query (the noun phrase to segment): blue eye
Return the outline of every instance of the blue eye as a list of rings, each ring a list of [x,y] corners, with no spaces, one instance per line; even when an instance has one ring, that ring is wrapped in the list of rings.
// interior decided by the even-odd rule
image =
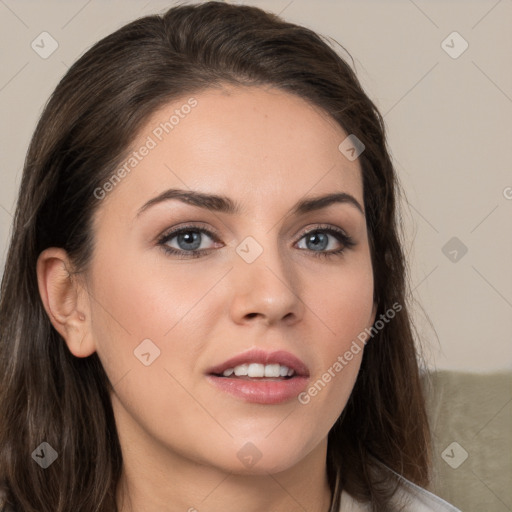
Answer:
[[[312,252],[314,256],[323,257],[328,257],[338,255],[344,252],[346,248],[352,247],[355,243],[351,237],[341,230],[329,226],[324,227],[319,227],[304,234],[300,240],[306,239],[306,249]],[[341,248],[326,250],[330,244],[329,237],[334,238],[341,246]]]
[[[162,247],[165,252],[179,258],[197,258],[208,254],[215,248],[215,244],[221,243],[216,235],[203,227],[194,225],[189,225],[174,230],[163,235],[158,241],[158,245]],[[306,250],[316,257],[329,257],[340,255],[348,248],[352,247],[355,243],[352,238],[342,230],[331,226],[320,227],[320,226],[303,234],[299,240],[299,244],[304,239],[307,247],[297,247],[302,250]],[[330,248],[331,242],[333,238],[341,246],[337,249]],[[205,236],[213,242],[209,247],[204,247],[205,240]]]
[[[168,253],[186,258],[189,257],[198,257],[206,252],[210,252],[208,248],[201,247],[203,242],[204,235],[207,235],[212,240],[217,241],[217,237],[212,233],[204,228],[196,226],[187,226],[178,229],[166,234],[159,240],[158,244],[162,246],[164,250]],[[170,244],[174,239],[178,247],[172,247]]]

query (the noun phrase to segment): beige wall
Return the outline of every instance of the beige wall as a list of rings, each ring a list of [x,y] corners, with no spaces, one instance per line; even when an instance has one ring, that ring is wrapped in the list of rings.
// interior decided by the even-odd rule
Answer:
[[[350,51],[356,62],[356,70],[366,90],[385,116],[390,147],[410,204],[403,210],[407,229],[413,295],[429,316],[439,339],[439,345],[423,315],[417,312],[418,330],[428,346],[429,364],[444,368],[487,371],[512,368],[512,127],[512,30],[512,1],[393,1],[276,0],[251,2],[334,38]],[[93,43],[135,17],[160,11],[174,3],[169,1],[4,1],[0,2],[0,44],[2,48],[2,65],[0,69],[0,106],[2,114],[0,133],[0,266],[3,266],[17,189],[27,144],[45,101],[66,69]],[[43,60],[30,45],[45,30],[59,43],[56,52]],[[465,41],[455,36],[446,37],[456,30],[469,45],[459,57]],[[39,51],[51,49],[49,39]],[[463,243],[468,252],[461,257]],[[453,245],[444,246],[454,237]]]

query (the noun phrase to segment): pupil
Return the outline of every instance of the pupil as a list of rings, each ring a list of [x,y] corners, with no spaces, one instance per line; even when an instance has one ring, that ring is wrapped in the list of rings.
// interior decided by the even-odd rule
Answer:
[[[320,248],[320,250],[325,249],[327,245],[327,236],[324,234],[320,233],[316,233],[309,236],[308,240],[308,244],[310,243],[314,244],[312,246],[313,249],[318,248]]]
[[[197,249],[200,245],[200,237],[199,233],[192,231],[182,232],[178,237],[178,244],[182,243],[189,246],[184,247],[184,249],[191,250]]]

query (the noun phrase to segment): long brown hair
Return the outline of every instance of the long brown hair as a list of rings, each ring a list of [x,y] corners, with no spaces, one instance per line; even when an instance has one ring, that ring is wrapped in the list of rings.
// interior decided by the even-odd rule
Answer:
[[[79,271],[86,269],[94,248],[90,219],[100,203],[93,193],[115,172],[139,129],[157,109],[177,98],[224,84],[270,85],[303,98],[328,113],[347,133],[356,135],[366,146],[359,158],[362,169],[365,207],[374,275],[374,298],[378,305],[377,318],[398,303],[403,309],[366,345],[359,375],[344,411],[328,435],[327,472],[332,489],[338,474],[343,489],[362,501],[371,501],[374,512],[388,509],[395,486],[382,464],[423,487],[429,482],[430,438],[419,374],[417,353],[406,303],[406,271],[396,211],[397,179],[388,153],[383,120],[372,101],[366,96],[353,70],[322,36],[254,7],[210,2],[175,6],[162,15],[147,16],[126,25],[93,46],[68,71],[54,91],[38,123],[27,154],[1,290],[0,309],[0,487],[16,510],[30,512],[117,511],[116,490],[123,462],[109,396],[111,385],[96,354],[82,359],[73,356],[45,313],[37,287],[36,262],[39,254],[48,247],[63,247]],[[57,461],[43,471],[30,455],[44,441],[59,451]]]

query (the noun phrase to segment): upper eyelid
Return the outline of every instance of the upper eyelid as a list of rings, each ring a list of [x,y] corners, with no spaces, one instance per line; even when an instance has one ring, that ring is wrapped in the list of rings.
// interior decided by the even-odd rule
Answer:
[[[343,234],[344,236],[349,237],[349,235],[346,230],[337,226],[330,225],[328,224],[322,223],[314,227],[301,229],[298,234],[301,238],[307,234],[318,231],[331,231],[335,232],[339,234]]]
[[[192,222],[193,223],[186,224],[182,226],[170,228],[164,231],[157,239],[161,239],[176,235],[183,231],[188,231],[186,230],[192,231],[194,230],[204,232],[215,236],[220,237],[220,233],[218,233],[215,229],[208,227],[208,228],[196,223]]]

